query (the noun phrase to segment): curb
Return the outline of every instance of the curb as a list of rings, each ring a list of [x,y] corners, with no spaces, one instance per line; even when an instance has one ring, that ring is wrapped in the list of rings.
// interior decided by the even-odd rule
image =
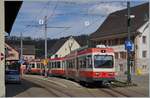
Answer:
[[[119,87],[134,86],[139,86],[137,84],[133,83],[127,83],[126,81],[114,80],[113,83],[114,81],[113,85]]]

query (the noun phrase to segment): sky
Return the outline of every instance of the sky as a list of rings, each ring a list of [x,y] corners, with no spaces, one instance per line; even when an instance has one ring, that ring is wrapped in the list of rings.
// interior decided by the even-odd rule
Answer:
[[[22,32],[24,37],[40,38],[44,38],[44,26],[39,23],[43,21],[45,16],[47,16],[47,35],[50,39],[57,38],[69,36],[75,36],[84,34],[88,34],[88,35],[96,31],[107,17],[110,13],[120,10],[125,9],[127,5],[126,4],[126,0],[44,0],[24,0],[24,1],[19,12],[15,21],[11,32],[11,36],[20,36],[20,32]],[[147,0],[130,0],[131,2],[131,6],[135,6],[149,1]],[[63,27],[64,28],[59,28],[59,27]]]

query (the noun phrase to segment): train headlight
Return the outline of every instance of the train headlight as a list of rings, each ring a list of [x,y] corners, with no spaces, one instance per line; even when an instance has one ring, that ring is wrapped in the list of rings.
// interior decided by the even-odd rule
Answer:
[[[110,76],[114,76],[114,73],[112,72],[109,73]]]
[[[97,72],[94,74],[97,76],[100,74]]]

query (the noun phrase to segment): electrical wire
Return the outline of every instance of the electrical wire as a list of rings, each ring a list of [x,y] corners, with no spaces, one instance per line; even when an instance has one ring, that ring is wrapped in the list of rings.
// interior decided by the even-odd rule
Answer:
[[[53,16],[54,16],[56,8],[57,9],[59,1],[57,0],[56,5],[55,3],[54,9],[53,9],[51,14],[46,16],[49,16],[47,18],[47,22],[48,20],[48,19],[52,17]],[[83,15],[85,16],[81,18],[84,19],[84,17],[86,17],[90,15],[94,15],[94,16],[99,14],[90,14],[88,13],[89,9],[87,9],[87,13],[81,14],[81,13],[78,15]],[[43,7],[39,12],[41,15],[42,11],[45,11],[43,10],[49,6],[47,5],[51,5],[49,4],[51,2],[47,2],[49,3],[45,3],[47,4],[44,6]],[[28,29],[23,32],[25,32],[29,30],[29,27],[37,27],[34,25],[29,25],[31,26],[26,26],[26,29]],[[70,30],[70,28],[65,28],[64,30],[60,32],[60,34],[64,32],[65,31]],[[60,14],[61,15],[73,15],[73,13],[66,13],[68,14],[64,13],[66,14]],[[92,25],[94,24],[90,24],[89,26],[86,26],[86,28]],[[83,32],[85,28],[84,28],[82,29],[81,29],[80,33],[82,30]],[[35,19],[37,19],[38,15],[37,15]],[[34,22],[34,20],[31,21]],[[59,14],[55,14],[58,15],[59,15]],[[74,26],[69,26],[72,27]],[[98,7],[98,4],[97,5]],[[74,14],[75,14],[75,13],[74,12]],[[76,13],[76,15],[77,15],[77,14]],[[96,21],[97,21],[97,20],[96,19]],[[94,22],[93,21],[93,23],[94,23]]]
[[[47,20],[45,21],[48,21],[50,17],[51,18],[55,13],[56,8],[57,9],[59,2],[59,0],[57,0],[56,4],[55,5],[53,11],[52,9],[52,14],[48,15],[47,16]]]
[[[31,30],[28,28],[34,27],[33,22],[34,24],[34,19],[36,19],[38,18],[38,15],[36,15],[35,18],[31,21],[32,25],[27,25],[22,32],[23,33],[28,32],[26,31]],[[39,14],[43,13],[44,9],[49,5],[51,1],[49,1],[45,4],[47,5],[45,5],[40,9]]]

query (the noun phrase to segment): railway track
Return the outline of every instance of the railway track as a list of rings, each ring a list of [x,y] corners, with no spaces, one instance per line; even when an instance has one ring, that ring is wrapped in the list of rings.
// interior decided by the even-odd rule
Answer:
[[[41,83],[39,84],[49,92],[51,93],[56,97],[63,97],[61,96],[66,97],[73,97],[73,95],[68,93],[69,92],[65,92],[64,87],[63,89],[59,87],[59,88],[54,85],[53,86],[53,82],[52,84],[48,82],[45,82],[45,81],[32,78],[27,77],[30,78],[28,80],[37,84]]]
[[[87,96],[97,97],[102,96],[107,97],[105,96],[110,97],[124,97],[141,96],[146,96],[143,94],[141,94],[137,92],[132,89],[130,91],[130,86],[123,87],[121,86],[114,85],[106,86],[93,84],[92,86],[85,86],[81,85],[79,89],[78,86],[74,85],[73,86],[65,85],[69,82],[68,81],[64,81],[65,82],[63,83],[61,83],[62,82],[64,82],[62,81],[57,81],[57,79],[51,80],[50,78],[50,81],[42,79],[39,79],[35,77],[36,78],[32,77],[27,77],[24,79],[28,79],[27,80],[32,82],[36,84],[38,84],[44,88],[46,90],[51,93],[52,93],[53,96],[58,97],[74,97],[85,96],[89,97]],[[55,83],[55,81],[60,83],[60,84],[57,83]],[[64,84],[64,86],[63,85],[59,85],[62,84]]]

